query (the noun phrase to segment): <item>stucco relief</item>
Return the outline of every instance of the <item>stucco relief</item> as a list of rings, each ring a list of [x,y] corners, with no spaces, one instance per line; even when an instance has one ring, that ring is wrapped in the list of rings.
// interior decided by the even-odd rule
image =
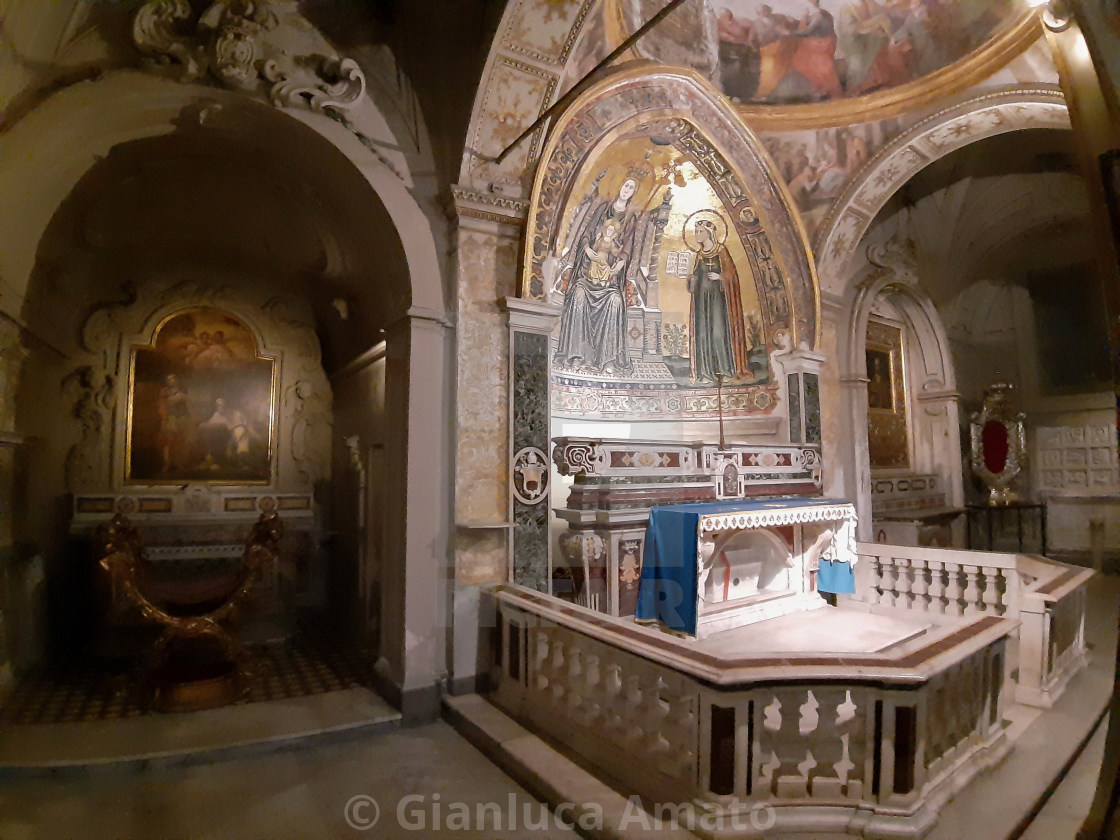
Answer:
[[[457,324],[458,392],[461,396],[457,403],[456,478],[456,522],[505,522],[508,517],[508,475],[507,471],[509,422],[506,393],[508,378],[509,341],[505,315],[499,311],[498,298],[512,295],[515,283],[517,242],[507,236],[463,231],[459,240],[459,312]]]
[[[814,243],[823,290],[842,293],[849,263],[871,221],[890,197],[915,174],[930,163],[970,143],[1005,132],[1033,128],[1070,128],[1068,110],[1058,87],[1011,88],[971,98],[922,120],[887,144],[846,187],[833,204],[817,233]]]

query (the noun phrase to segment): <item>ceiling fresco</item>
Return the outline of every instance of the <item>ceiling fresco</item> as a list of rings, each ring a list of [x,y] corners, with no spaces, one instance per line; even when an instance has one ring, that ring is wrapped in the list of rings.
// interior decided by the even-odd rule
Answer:
[[[912,82],[944,68],[990,40],[1010,19],[1018,17],[1023,7],[1013,0],[808,0],[764,3],[759,0],[711,0],[717,19],[721,89],[736,102],[759,104],[796,104],[855,97]]]
[[[696,0],[680,7],[635,45],[637,54],[663,62],[689,65],[709,78],[730,100],[754,116],[777,116],[818,126],[850,123],[854,99],[859,110],[882,110],[883,105],[900,106],[901,99],[889,95],[904,88],[909,100],[926,92],[943,95],[945,84],[957,88],[993,72],[1039,35],[1036,27],[1030,27],[1031,11],[1018,0],[744,0]],[[606,0],[613,3],[618,29],[631,33],[661,7],[661,0]]]

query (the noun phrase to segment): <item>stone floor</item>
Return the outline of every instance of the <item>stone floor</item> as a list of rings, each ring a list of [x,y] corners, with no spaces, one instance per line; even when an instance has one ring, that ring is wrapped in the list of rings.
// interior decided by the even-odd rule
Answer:
[[[446,724],[440,722],[413,729],[384,731],[368,737],[222,761],[149,769],[142,773],[116,770],[35,778],[11,777],[0,780],[0,836],[6,840],[63,840],[67,838],[131,840],[243,840],[249,838],[307,840],[366,837],[387,840],[422,837],[468,837],[483,840],[523,840],[577,836]],[[458,803],[468,803],[469,822],[457,823]],[[478,803],[494,803],[493,811],[478,814]]]

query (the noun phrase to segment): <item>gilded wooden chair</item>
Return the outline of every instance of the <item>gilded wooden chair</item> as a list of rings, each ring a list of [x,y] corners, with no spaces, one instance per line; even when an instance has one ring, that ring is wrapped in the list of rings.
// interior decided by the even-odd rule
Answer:
[[[166,711],[203,708],[228,703],[248,688],[251,672],[248,658],[230,628],[247,602],[260,572],[278,558],[278,545],[283,533],[283,524],[277,512],[265,512],[253,526],[238,566],[185,582],[162,580],[147,554],[139,531],[120,513],[98,528],[94,538],[100,566],[109,573],[115,590],[147,620],[162,629],[148,653],[146,673],[147,701]]]

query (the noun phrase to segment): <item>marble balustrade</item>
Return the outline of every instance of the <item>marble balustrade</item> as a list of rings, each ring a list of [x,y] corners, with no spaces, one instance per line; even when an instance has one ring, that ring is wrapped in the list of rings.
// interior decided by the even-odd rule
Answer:
[[[921,837],[933,823],[941,805],[975,773],[999,760],[1009,749],[1002,716],[1006,642],[1016,623],[993,616],[979,617],[955,627],[938,627],[918,644],[879,654],[766,654],[725,658],[697,651],[689,642],[583,609],[513,584],[494,590],[499,616],[494,641],[493,701],[520,722],[567,745],[618,782],[624,795],[637,793],[650,802],[684,805],[730,823],[765,805],[774,822],[766,837],[798,832],[857,832],[856,837]]]
[[[1015,697],[1018,702],[1047,708],[1053,705],[1072,675],[1087,663],[1084,627],[1087,605],[1086,584],[1095,572],[1033,555],[863,543],[856,544],[862,562],[857,567],[857,591],[866,593],[872,610],[918,614],[939,624],[984,615],[1014,619],[1020,622],[1018,641],[1019,675]]]

